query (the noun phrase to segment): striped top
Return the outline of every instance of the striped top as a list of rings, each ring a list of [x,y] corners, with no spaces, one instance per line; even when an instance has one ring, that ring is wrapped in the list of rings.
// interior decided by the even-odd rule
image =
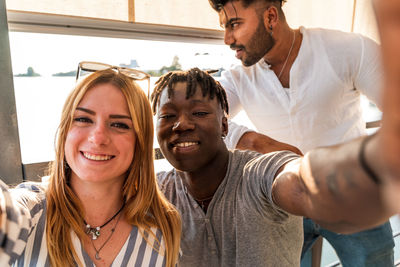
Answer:
[[[29,266],[50,266],[48,253],[47,249],[45,229],[46,215],[46,201],[43,184],[37,183],[24,183],[11,190],[0,180],[0,206],[1,210],[0,223],[0,266],[18,266],[22,267]],[[125,243],[111,265],[112,267],[119,266],[165,266],[165,259],[163,253],[158,253],[159,247],[151,235],[146,236],[148,243],[137,226],[133,226],[133,228]],[[90,258],[82,246],[80,241],[75,233],[71,230],[71,237],[74,249],[84,266],[90,267],[95,265]],[[161,247],[164,244],[161,232],[155,228],[150,229],[155,233],[158,240],[161,240]]]

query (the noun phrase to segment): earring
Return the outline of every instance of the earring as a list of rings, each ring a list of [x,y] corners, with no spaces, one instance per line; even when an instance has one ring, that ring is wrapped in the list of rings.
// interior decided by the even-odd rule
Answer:
[[[273,34],[273,29],[272,25],[269,26],[270,31],[270,35],[272,38]]]
[[[225,134],[222,134],[221,138],[223,139],[221,140],[225,140],[226,136]]]

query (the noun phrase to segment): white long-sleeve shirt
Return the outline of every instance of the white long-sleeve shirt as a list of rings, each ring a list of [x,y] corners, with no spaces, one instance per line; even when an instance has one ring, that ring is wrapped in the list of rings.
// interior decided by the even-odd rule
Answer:
[[[365,94],[368,98],[379,106],[382,75],[379,47],[374,41],[360,35],[356,34],[324,29],[307,29],[300,27],[303,38],[298,55],[290,70],[290,88],[284,88],[275,74],[263,59],[251,67],[238,66],[223,73],[220,82],[227,92],[231,117],[235,116],[242,108],[258,131],[280,141],[293,145],[305,152],[319,146],[326,146],[341,143],[365,134],[366,132],[360,101],[361,94]],[[227,138],[227,144],[234,148],[245,130],[230,124],[230,133]]]

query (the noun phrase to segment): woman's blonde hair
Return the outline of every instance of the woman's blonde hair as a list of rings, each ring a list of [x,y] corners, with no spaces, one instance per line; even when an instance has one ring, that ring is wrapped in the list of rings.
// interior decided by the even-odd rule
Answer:
[[[109,69],[92,73],[80,83],[76,87],[69,95],[64,105],[56,141],[56,157],[50,168],[50,181],[47,193],[47,210],[46,233],[50,262],[52,266],[75,266],[81,264],[74,250],[70,234],[72,229],[81,240],[85,236],[83,219],[84,212],[82,204],[69,185],[70,170],[65,160],[65,145],[67,135],[72,123],[75,110],[83,97],[88,90],[100,84],[109,83],[120,89],[127,101],[136,137],[136,144],[134,154],[134,159],[127,173],[122,192],[125,203],[124,214],[128,222],[153,235],[149,227],[156,227],[161,230],[165,244],[166,266],[174,266],[177,262],[180,244],[181,224],[179,214],[176,210],[165,198],[158,188],[154,172],[153,139],[154,134],[152,113],[148,99],[139,86],[131,79],[115,71]]]

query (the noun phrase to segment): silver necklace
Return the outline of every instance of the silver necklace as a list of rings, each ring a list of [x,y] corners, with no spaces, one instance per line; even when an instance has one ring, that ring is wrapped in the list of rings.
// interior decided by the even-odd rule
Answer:
[[[211,196],[210,196],[206,198],[200,199],[196,199],[196,198],[192,196],[195,200],[201,207],[205,212],[214,195]]]
[[[293,31],[293,40],[289,51],[283,66],[278,76],[278,78],[279,80],[285,68],[288,61],[290,55],[294,46],[295,40],[296,38],[295,31]]]
[[[191,196],[199,205],[205,212],[212,199],[215,193],[215,191],[211,196],[201,199],[197,199],[192,195],[188,193],[188,190],[185,184],[183,182],[184,190],[185,194],[187,195],[191,195]]]
[[[117,220],[114,226],[111,230],[111,232],[108,237],[105,241],[100,247],[99,249],[96,248],[93,241],[94,239],[92,238],[90,239],[93,247],[96,253],[95,255],[95,259],[97,260],[101,260],[101,257],[99,255],[100,252],[108,242],[111,238],[113,234],[114,233],[120,219],[122,215],[119,215]]]
[[[109,223],[121,212],[125,205],[125,202],[120,209],[108,220],[102,225],[101,226],[93,227],[84,220],[84,222],[86,226],[86,234],[90,235],[91,233],[92,237],[91,240],[96,240],[100,235],[100,231],[102,227],[103,227]]]

